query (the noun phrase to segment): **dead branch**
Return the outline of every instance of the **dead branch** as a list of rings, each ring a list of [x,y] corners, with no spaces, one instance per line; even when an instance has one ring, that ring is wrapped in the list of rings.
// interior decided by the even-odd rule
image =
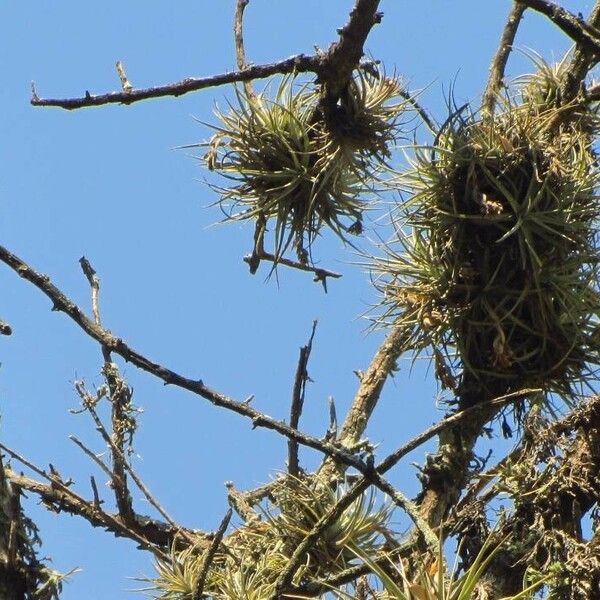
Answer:
[[[135,515],[135,519],[131,523],[125,524],[119,515],[102,511],[93,500],[86,500],[61,483],[56,481],[50,484],[45,484],[15,472],[9,468],[5,468],[7,478],[22,489],[35,494],[40,498],[45,507],[54,512],[64,512],[83,518],[94,527],[101,527],[112,533],[117,537],[125,537],[134,541],[144,549],[163,559],[168,559],[168,554],[162,550],[169,548],[178,532],[168,525],[141,515]],[[3,445],[2,450],[9,451]],[[199,541],[202,536],[198,535]]]
[[[327,90],[324,96],[324,105],[331,109],[347,84],[364,53],[363,46],[368,35],[373,26],[380,22],[382,15],[376,11],[380,0],[357,0],[348,22],[339,32],[340,36],[338,41],[332,45],[328,52],[309,56],[302,54],[274,63],[248,67],[237,71],[200,78],[190,77],[178,82],[160,86],[138,89],[133,88],[116,92],[92,94],[87,90],[84,96],[75,98],[40,98],[33,84],[31,102],[33,106],[57,107],[69,110],[109,104],[123,104],[127,105],[143,100],[168,96],[178,96],[203,89],[239,82],[248,82],[278,74],[285,74],[311,72],[316,74],[320,83],[327,84]],[[239,18],[241,23],[243,8],[238,7]]]
[[[243,32],[243,18],[245,9],[250,1],[248,0],[237,0],[234,24],[234,35],[236,50],[236,55],[237,67],[240,71],[246,69],[248,66],[246,59]],[[248,98],[253,100],[256,96],[251,81],[244,81],[244,87]]]
[[[596,52],[591,52],[581,45],[577,45],[573,54],[573,57],[566,75],[564,83],[561,90],[564,101],[568,102],[575,98],[582,87],[582,85],[589,71],[599,60],[599,56]],[[596,29],[600,28],[600,1],[597,0],[588,18],[588,24]]]
[[[517,0],[515,1],[545,15],[559,28],[589,54],[596,56],[600,56],[600,32],[596,27],[589,24],[580,16],[573,14],[557,4],[548,0]]]
[[[77,305],[53,284],[48,276],[38,273],[22,260],[0,245],[0,260],[12,269],[21,277],[31,283],[47,296],[53,302],[53,310],[65,313],[90,337],[117,354],[128,362],[160,379],[166,384],[182,388],[208,400],[214,405],[244,416],[251,420],[253,427],[260,427],[273,430],[304,445],[336,458],[343,463],[358,470],[365,469],[365,463],[343,448],[294,429],[283,422],[272,418],[244,402],[237,401],[205,385],[202,380],[193,380],[154,362],[136,351],[109,331],[90,320]]]
[[[311,334],[308,343],[300,348],[300,353],[294,383],[290,413],[290,426],[297,430],[302,411],[305,397],[306,384],[309,379],[307,368],[316,329],[317,321],[314,320]],[[288,473],[297,478],[300,472],[298,457],[298,442],[289,438],[288,443]]]
[[[224,516],[218,529],[215,533],[204,559],[199,573],[195,591],[192,600],[200,600],[203,596],[203,591],[207,576],[213,560],[225,534],[233,513],[231,507]]]
[[[122,104],[127,105],[144,100],[172,96],[177,97],[187,93],[229,84],[267,78],[277,74],[315,72],[319,71],[320,59],[316,56],[307,56],[302,54],[274,63],[252,66],[240,71],[236,71],[205,77],[189,77],[181,81],[156,87],[133,89],[128,92],[121,91],[98,94],[92,94],[86,91],[85,96],[73,98],[43,98],[34,93],[31,100],[32,106],[47,107],[57,107],[69,110],[112,104]]]
[[[308,264],[299,262],[283,257],[276,257],[272,254],[261,249],[255,251],[250,255],[245,256],[243,260],[249,265],[251,274],[256,273],[261,259],[272,263],[276,266],[281,265],[303,271],[315,273],[314,282],[321,282],[326,292],[327,290],[327,277],[336,279],[342,277],[342,274]]]

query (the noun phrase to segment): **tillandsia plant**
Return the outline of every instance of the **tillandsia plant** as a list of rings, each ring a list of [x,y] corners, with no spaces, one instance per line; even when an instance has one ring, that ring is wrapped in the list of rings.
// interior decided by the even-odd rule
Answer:
[[[400,176],[400,184],[412,197],[403,205],[395,242],[387,246],[385,258],[375,262],[387,316],[400,316],[418,348],[430,347],[443,385],[455,388],[458,370],[462,370],[460,396],[468,395],[464,382],[475,381],[479,401],[531,385],[569,398],[599,362],[598,313],[599,309],[597,228],[598,208],[598,167],[591,141],[599,128],[597,104],[590,104],[582,94],[567,104],[561,103],[560,89],[563,82],[564,62],[552,67],[538,60],[536,74],[518,79],[496,99],[501,109],[494,115],[470,113],[463,109],[454,112],[440,131],[432,147],[416,148],[411,171]]]
[[[379,557],[369,555],[361,550],[357,550],[357,555],[369,568],[373,576],[370,582],[366,579],[357,585],[363,587],[359,594],[335,591],[337,597],[344,600],[420,600],[482,600],[488,597],[486,575],[491,562],[502,548],[505,539],[498,542],[492,532],[484,542],[479,552],[469,567],[463,572],[459,574],[456,563],[451,570],[447,567],[441,540],[437,556],[427,555],[416,561],[416,568],[408,573],[402,561],[389,560],[389,564],[384,567]],[[501,600],[528,600],[533,598],[535,592],[541,588],[547,580],[549,576],[538,576],[532,581],[525,581],[520,592]]]
[[[380,176],[400,131],[400,117],[405,110],[406,101],[402,99],[400,81],[376,70],[358,69],[331,116],[325,119],[319,106],[320,96],[317,88],[311,84],[297,85],[295,77],[283,77],[273,98],[269,98],[268,89],[258,95],[245,89],[236,89],[237,105],[231,105],[228,112],[216,112],[220,122],[204,156],[208,169],[217,171],[234,183],[231,187],[218,187],[221,207],[227,215],[226,220],[253,220],[256,224],[254,252],[262,253],[264,236],[270,223],[274,224],[273,236],[275,264],[291,246],[302,264],[309,264],[311,245],[325,225],[346,242],[349,234],[362,234],[363,213],[377,194]]]
[[[208,597],[225,600],[266,599],[274,593],[277,581],[297,547],[344,493],[345,486],[341,486],[336,493],[327,486],[316,485],[314,480],[287,476],[278,480],[264,506],[260,518],[240,526],[224,539],[210,565],[203,591]],[[324,532],[307,552],[293,578],[293,583],[297,586],[326,578],[358,562],[357,550],[373,556],[381,551],[387,538],[392,534],[387,530],[392,507],[388,503],[378,508],[375,492],[368,491],[356,499]],[[172,550],[169,561],[159,560],[156,565],[157,577],[145,581],[150,583],[149,591],[162,600],[188,600],[193,599],[206,554],[205,548],[191,546],[181,550]]]

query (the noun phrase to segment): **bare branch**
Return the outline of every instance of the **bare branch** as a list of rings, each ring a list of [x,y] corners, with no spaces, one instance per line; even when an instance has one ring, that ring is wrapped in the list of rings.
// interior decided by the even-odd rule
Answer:
[[[310,72],[319,72],[321,61],[319,56],[307,56],[302,54],[274,63],[254,66],[238,71],[229,72],[201,78],[189,77],[181,81],[156,87],[132,89],[128,92],[121,91],[98,94],[92,94],[86,91],[85,96],[72,98],[43,98],[32,94],[31,102],[32,106],[49,107],[57,107],[69,110],[112,104],[123,104],[127,105],[144,100],[172,96],[177,97],[187,93],[238,82],[250,81],[256,79],[263,79],[278,74],[284,74]]]
[[[100,459],[98,455],[91,450],[86,446],[74,435],[69,435],[69,439],[77,445],[112,481],[113,474],[106,464]]]
[[[261,260],[271,262],[276,266],[281,265],[303,271],[315,273],[314,282],[321,282],[326,292],[327,290],[327,278],[330,277],[335,279],[343,277],[340,273],[334,272],[305,263],[298,262],[284,257],[277,257],[276,256],[261,249],[255,251],[250,255],[245,256],[243,260],[250,266],[250,271],[253,275],[256,271]]]
[[[290,413],[290,426],[297,430],[304,403],[306,384],[309,379],[307,368],[317,324],[314,320],[311,334],[308,343],[304,346],[300,348],[300,353],[294,383]],[[292,439],[288,439],[288,473],[296,478],[299,474],[298,447],[298,442]]]
[[[88,281],[91,289],[92,299],[92,310],[95,322],[97,325],[101,325],[101,321],[99,307],[99,289],[100,283],[98,275],[90,263],[84,255],[79,260],[82,270]]]
[[[405,89],[400,89],[399,93],[400,97],[405,98],[426,125],[432,134],[435,136],[439,135],[439,128],[432,116],[430,116],[428,112],[416,99],[414,95]]]
[[[94,401],[80,383],[75,386],[96,425],[96,428],[109,447],[113,456],[113,472],[110,472],[112,482],[119,511],[125,522],[129,522],[134,514],[131,496],[128,489],[124,471],[127,471],[147,500],[169,524],[176,529],[180,527],[152,494],[127,460],[122,450],[113,439],[114,435],[109,435],[94,407]],[[194,541],[194,538],[190,538],[183,529],[182,534],[190,539],[187,541]],[[118,465],[118,469],[114,465]]]
[[[175,530],[163,523],[140,515],[135,515],[131,522],[125,523],[121,516],[105,512],[99,509],[97,500],[86,500],[73,491],[56,473],[48,474],[14,451],[0,443],[0,448],[9,455],[49,481],[49,484],[44,484],[25,476],[16,474],[12,469],[5,467],[5,473],[8,479],[23,489],[38,495],[47,508],[56,512],[65,512],[82,517],[95,527],[102,527],[121,537],[126,537],[135,541],[142,547],[163,559],[168,559],[167,555],[161,548],[168,548],[172,543],[175,535],[180,534],[180,529]],[[199,541],[201,536],[196,534]]]
[[[283,422],[275,419],[255,409],[247,403],[237,401],[205,385],[202,380],[189,379],[145,357],[126,344],[121,338],[114,336],[111,332],[96,324],[86,316],[80,308],[51,282],[50,278],[35,271],[25,262],[0,245],[0,260],[12,269],[21,277],[30,282],[47,296],[53,303],[53,310],[63,312],[71,318],[87,335],[141,369],[162,380],[166,384],[173,385],[189,391],[208,400],[215,405],[246,417],[252,421],[253,427],[261,427],[273,430],[304,445],[336,458],[343,463],[361,470],[365,468],[364,463],[351,453],[344,449],[294,429]]]
[[[338,440],[341,445],[351,447],[358,442],[365,430],[378,401],[385,382],[396,366],[396,361],[403,352],[407,350],[409,335],[399,324],[395,324],[390,333],[378,350],[366,372],[361,375],[361,383],[341,429]],[[340,465],[327,458],[320,470],[320,476],[329,479],[339,473]]]
[[[517,31],[523,15],[527,7],[517,0],[514,1],[502,34],[499,46],[490,66],[490,76],[482,100],[482,111],[490,115],[493,113],[497,94],[501,89],[503,84],[505,69],[516,35]]]
[[[476,405],[455,413],[443,419],[409,441],[388,456],[376,467],[376,471],[380,473],[385,473],[397,463],[402,458],[444,430],[472,417],[489,409],[499,408],[515,400],[518,400],[526,396],[542,392],[542,388],[527,388],[492,399],[492,400]]]
[[[225,534],[233,513],[231,507],[225,515],[216,533],[215,533],[212,541],[204,559],[199,573],[195,591],[194,590],[193,600],[200,600],[203,596],[204,587],[209,570],[213,560]]]
[[[578,45],[574,51],[573,58],[569,66],[562,89],[563,100],[567,102],[571,101],[578,93],[590,69],[598,62],[599,58],[598,53],[588,51],[585,47]],[[588,18],[588,24],[597,30],[600,26],[600,0],[597,0]]]
[[[243,17],[245,9],[249,2],[249,0],[237,0],[234,24],[234,34],[236,50],[236,56],[237,66],[240,71],[248,67],[246,60],[243,33]],[[244,82],[244,86],[248,99],[255,99],[255,94],[250,80]]]
[[[312,72],[316,74],[320,83],[327,83],[323,104],[327,112],[331,110],[347,84],[364,53],[363,46],[368,35],[373,26],[380,22],[382,15],[376,11],[380,0],[357,0],[348,22],[340,31],[339,40],[331,46],[328,52],[309,56],[302,54],[274,63],[248,67],[237,71],[201,78],[190,77],[181,81],[161,86],[138,89],[131,89],[94,95],[87,91],[84,96],[76,98],[40,98],[33,85],[31,103],[35,106],[53,106],[69,110],[109,104],[129,104],[148,99],[169,96],[178,96],[191,92],[212,87],[239,82],[248,82],[278,74]],[[238,6],[240,24],[243,9]]]
[[[548,0],[517,0],[515,1],[545,15],[558,27],[587,52],[595,56],[600,55],[600,31],[587,23],[583,18],[568,11],[557,4]]]

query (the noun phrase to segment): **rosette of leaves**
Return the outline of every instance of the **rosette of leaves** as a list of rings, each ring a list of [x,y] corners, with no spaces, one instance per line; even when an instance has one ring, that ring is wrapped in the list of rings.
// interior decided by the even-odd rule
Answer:
[[[380,600],[472,600],[492,597],[486,577],[490,564],[502,548],[506,539],[500,542],[494,541],[494,537],[492,533],[484,541],[480,550],[469,567],[460,574],[456,566],[450,570],[447,566],[441,541],[436,556],[427,555],[416,559],[417,565],[409,572],[402,561],[389,560],[389,564],[382,566],[381,557],[371,556],[358,549],[357,554],[369,568],[376,581],[364,581],[358,585],[363,587],[360,594],[336,591],[335,597],[345,600],[354,600],[370,598]],[[500,600],[531,600],[551,575],[537,575],[526,580],[521,591],[509,597],[505,597]]]
[[[262,519],[239,527],[223,540],[210,565],[203,594],[218,600],[263,600],[273,595],[279,577],[298,545],[337,501],[342,493],[315,486],[311,480],[285,477],[274,487],[270,498],[263,507]],[[369,554],[376,554],[382,546],[390,514],[390,506],[376,508],[376,499],[374,493],[365,493],[346,509],[310,549],[295,573],[293,583],[299,585],[328,577],[357,562],[356,548]],[[151,586],[146,589],[162,600],[192,600],[206,556],[205,546],[173,550],[169,560],[156,560],[156,577],[146,580]]]
[[[592,144],[598,131],[597,105],[589,105],[583,95],[566,104],[561,101],[560,91],[565,65],[551,66],[538,61],[536,74],[519,79],[497,99],[501,109],[494,115],[477,116],[460,109],[450,116],[432,147],[416,149],[411,171],[400,175],[400,185],[411,194],[396,228],[396,239],[386,247],[386,256],[374,263],[387,317],[399,317],[417,349],[431,348],[438,375],[446,387],[455,387],[456,375],[461,372],[462,382],[475,380],[480,400],[528,386],[541,387],[569,399],[581,384],[586,384],[599,361],[598,313],[599,309],[597,224],[598,212],[598,168]]]
[[[220,196],[219,203],[226,215],[226,220],[256,222],[255,252],[260,252],[267,227],[272,226],[275,263],[292,247],[301,263],[308,263],[312,243],[326,226],[346,242],[349,234],[361,234],[363,214],[376,193],[382,167],[399,132],[399,118],[404,109],[399,80],[375,71],[359,71],[348,85],[333,114],[325,119],[321,110],[319,91],[311,85],[298,85],[293,77],[283,78],[273,98],[268,97],[268,88],[261,94],[250,93],[245,89],[236,89],[236,103],[231,105],[228,112],[216,112],[219,122],[204,159],[209,169],[219,172],[231,182],[230,187],[215,187]]]

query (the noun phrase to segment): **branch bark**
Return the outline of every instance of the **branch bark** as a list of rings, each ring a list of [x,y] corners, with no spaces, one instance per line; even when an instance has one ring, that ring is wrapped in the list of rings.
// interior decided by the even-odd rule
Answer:
[[[482,100],[482,111],[490,116],[493,113],[496,101],[496,97],[503,85],[505,69],[516,35],[517,31],[523,15],[527,7],[515,0],[513,4],[500,40],[499,46],[491,64],[489,79]]]

